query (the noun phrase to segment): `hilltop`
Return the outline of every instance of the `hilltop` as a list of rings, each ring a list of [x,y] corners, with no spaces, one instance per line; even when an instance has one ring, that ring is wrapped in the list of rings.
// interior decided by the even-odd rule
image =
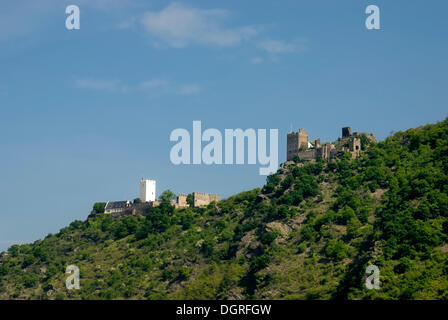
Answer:
[[[133,215],[117,218],[104,214],[91,215],[86,221],[76,221],[56,234],[30,244],[12,246],[0,257],[0,299],[448,299],[448,119],[441,122],[397,133],[381,142],[365,144],[358,158],[353,160],[349,152],[333,161],[304,162],[298,158],[283,164],[276,174],[269,176],[264,187],[241,193],[203,208],[189,208],[175,209],[167,198],[145,216]],[[69,291],[65,288],[65,267],[76,264],[81,270],[81,289]],[[367,290],[364,284],[365,270],[370,263],[380,268],[380,290]]]

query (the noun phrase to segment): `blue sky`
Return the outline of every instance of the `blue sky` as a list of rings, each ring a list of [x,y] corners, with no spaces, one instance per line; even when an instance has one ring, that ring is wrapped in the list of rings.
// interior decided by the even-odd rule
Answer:
[[[258,165],[226,166],[174,166],[169,159],[171,131],[177,128],[192,129],[192,120],[201,120],[204,128],[279,128],[279,161],[284,162],[286,134],[291,128],[305,127],[313,139],[319,137],[324,141],[333,141],[340,135],[342,126],[351,126],[354,131],[373,132],[381,140],[392,132],[442,120],[447,116],[448,32],[448,3],[444,1],[373,1],[352,0],[330,1],[265,1],[190,1],[86,0],[80,1],[30,0],[0,2],[0,251],[15,243],[30,242],[56,232],[77,218],[84,221],[95,201],[134,199],[137,195],[140,177],[156,179],[158,192],[169,188],[179,194],[195,191],[217,193],[224,197],[262,185],[266,177],[258,175]],[[81,11],[81,30],[69,31],[65,29],[65,6],[77,4]],[[371,4],[379,6],[381,13],[381,30],[366,30],[364,9]]]

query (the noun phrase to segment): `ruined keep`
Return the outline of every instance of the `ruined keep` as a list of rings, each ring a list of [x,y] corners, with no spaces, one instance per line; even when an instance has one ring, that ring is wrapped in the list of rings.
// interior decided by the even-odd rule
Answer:
[[[304,150],[308,148],[308,144],[309,144],[308,140],[309,136],[305,129],[301,128],[298,132],[293,132],[288,134],[287,137],[287,155],[288,161],[290,156],[293,158],[300,150]]]
[[[352,158],[356,158],[360,156],[361,146],[361,139],[356,137],[354,137],[349,143],[349,150],[352,155]]]
[[[309,136],[305,129],[301,129],[297,132],[292,132],[287,135],[287,161],[292,161],[297,155],[301,161],[302,160],[311,161],[320,158],[328,160],[335,159],[339,153],[348,152],[352,155],[352,158],[356,158],[360,156],[361,146],[361,137],[362,135],[366,136],[369,141],[376,142],[376,137],[372,134],[356,132],[352,134],[351,127],[342,127],[342,137],[335,143],[321,143],[320,138],[316,139],[313,144],[308,141]]]
[[[342,130],[342,137],[345,138],[350,137],[351,135],[351,127],[343,127]]]

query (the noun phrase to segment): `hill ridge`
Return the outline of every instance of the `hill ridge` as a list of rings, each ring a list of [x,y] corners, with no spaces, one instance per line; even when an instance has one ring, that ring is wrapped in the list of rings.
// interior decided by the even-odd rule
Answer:
[[[116,219],[104,214],[89,217],[86,221],[76,221],[56,234],[30,244],[12,246],[0,259],[0,299],[338,299],[448,299],[448,157],[448,118],[441,122],[397,133],[383,141],[369,145],[356,160],[346,154],[331,162],[320,160],[305,164],[298,159],[284,163],[277,173],[268,177],[264,187],[243,192],[203,208],[174,209],[168,201],[163,201],[146,216],[128,216]],[[81,290],[65,289],[65,267],[76,264],[81,270]],[[378,266],[380,273],[380,290],[370,290],[365,287],[366,267],[371,264]]]

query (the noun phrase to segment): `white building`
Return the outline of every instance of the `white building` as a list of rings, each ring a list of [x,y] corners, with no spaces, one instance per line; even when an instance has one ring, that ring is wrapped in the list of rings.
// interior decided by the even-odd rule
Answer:
[[[145,180],[142,178],[140,182],[140,198],[142,202],[146,202],[155,201],[156,197],[156,181],[154,180]]]

